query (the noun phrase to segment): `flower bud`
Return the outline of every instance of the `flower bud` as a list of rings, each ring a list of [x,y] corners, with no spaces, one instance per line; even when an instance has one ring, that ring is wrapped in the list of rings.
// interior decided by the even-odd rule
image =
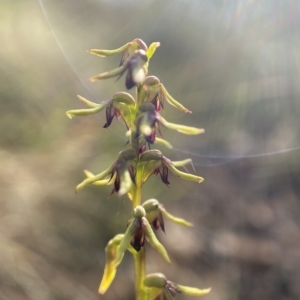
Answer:
[[[149,274],[144,278],[144,282],[143,282],[146,287],[150,287],[163,288],[166,286],[167,282],[166,276],[164,274],[160,273],[152,273],[154,274]]]

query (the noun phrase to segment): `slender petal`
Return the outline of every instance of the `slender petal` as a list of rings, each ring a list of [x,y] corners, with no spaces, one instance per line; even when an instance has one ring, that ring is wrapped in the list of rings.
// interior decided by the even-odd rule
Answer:
[[[116,274],[116,270],[117,266],[114,263],[116,257],[116,253],[120,243],[124,236],[123,234],[119,234],[114,237],[114,238],[110,240],[105,249],[106,257],[106,262],[104,272],[98,291],[99,294],[104,294],[107,290],[111,284],[114,279]]]
[[[174,166],[170,160],[165,157],[164,157],[162,161],[163,161],[163,164],[167,166],[172,172],[174,174],[177,176],[186,180],[195,181],[199,183],[203,182],[204,180],[204,178],[191,174],[180,171],[174,167]]]
[[[160,43],[159,42],[156,42],[152,43],[149,47],[147,51],[147,56],[149,60],[153,55],[156,50],[156,47],[157,49],[160,45]]]
[[[98,174],[93,177],[89,177],[76,186],[76,192],[77,192],[86,186],[93,183],[97,181],[99,181],[103,179],[113,171],[113,166],[111,166],[102,172]]]
[[[167,121],[162,117],[160,115],[159,120],[159,121],[161,124],[169,129],[177,130],[178,132],[189,135],[195,135],[200,134],[205,132],[205,130],[203,129],[187,126],[182,125],[178,124],[171,123]]]
[[[117,76],[121,74],[126,70],[126,66],[123,65],[119,67],[110,71],[99,74],[90,78],[89,80],[90,82],[94,82],[98,80],[105,79]]]
[[[178,292],[184,294],[192,296],[203,296],[207,294],[211,291],[211,288],[205,289],[200,289],[186,286],[178,285],[177,283],[177,286]]]
[[[169,213],[161,206],[160,205],[160,210],[163,216],[164,216],[170,220],[171,221],[177,224],[189,227],[192,227],[193,225],[193,224],[181,218],[176,217]]]
[[[164,246],[159,242],[154,233],[148,221],[144,216],[142,219],[142,224],[144,232],[147,239],[151,246],[160,253],[165,260],[169,263],[171,263],[170,259],[166,250]]]
[[[82,102],[88,106],[92,107],[88,109],[84,109],[70,110],[66,112],[66,115],[71,119],[75,116],[82,116],[91,115],[99,112],[108,106],[109,106],[112,100],[112,99],[105,100],[99,104],[94,103],[80,96],[77,97],[82,101]]]
[[[131,43],[127,43],[121,47],[113,50],[107,50],[91,49],[86,51],[88,52],[101,57],[105,57],[109,56],[122,52],[128,48],[130,47]]]

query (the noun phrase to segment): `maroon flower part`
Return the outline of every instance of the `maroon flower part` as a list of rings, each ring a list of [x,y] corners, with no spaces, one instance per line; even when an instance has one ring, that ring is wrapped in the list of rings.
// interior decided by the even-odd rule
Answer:
[[[161,164],[160,166],[155,169],[153,173],[154,175],[158,175],[159,174],[161,178],[162,182],[168,186],[170,183],[168,179],[168,175],[169,171],[168,167],[165,166],[167,165]]]
[[[156,134],[156,128],[161,136],[162,136],[160,128],[159,118],[159,114],[155,111],[155,106],[150,102],[146,103],[144,103],[140,105],[139,110],[140,113],[136,121],[137,131],[136,136],[143,135],[145,139],[145,141],[149,143],[149,144],[153,144],[155,142]]]
[[[117,160],[114,165],[111,173],[111,177],[110,179],[111,181],[114,177],[115,178],[114,183],[114,187],[110,195],[111,195],[115,192],[119,192],[120,190],[121,182],[124,176],[125,172],[128,172],[130,176],[131,181],[135,184],[135,177],[136,171],[134,167],[126,161],[124,160]]]
[[[140,249],[144,246],[145,240],[145,236],[144,231],[142,225],[142,220],[140,219],[136,219],[135,222],[135,233],[130,243],[132,246],[136,251],[140,251]]]
[[[111,124],[113,120],[113,119],[115,116],[117,120],[118,119],[121,117],[121,113],[119,111],[114,105],[114,103],[111,103],[110,105],[106,107],[106,122],[103,127],[104,128],[108,128]],[[125,123],[125,124],[128,130],[128,128],[126,122]]]
[[[161,212],[162,211],[159,211],[157,217],[153,220],[151,224],[152,224],[155,229],[158,230],[160,227],[165,234],[165,228],[164,223],[163,216]]]
[[[132,55],[128,57],[124,63],[122,63],[123,68],[119,74],[118,80],[126,71],[126,74],[125,85],[127,89],[131,89],[133,87],[138,83],[143,82],[148,72],[147,65],[148,59],[145,51],[140,49],[141,50],[136,50]]]

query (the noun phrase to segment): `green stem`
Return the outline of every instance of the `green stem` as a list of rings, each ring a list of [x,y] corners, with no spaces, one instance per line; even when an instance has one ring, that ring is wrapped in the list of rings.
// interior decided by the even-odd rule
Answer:
[[[134,256],[135,274],[135,288],[136,300],[145,300],[145,293],[143,287],[143,281],[145,277],[145,249],[143,246],[140,251]]]
[[[136,300],[144,300],[145,298],[143,287],[143,281],[145,277],[145,249],[143,246],[140,251],[136,253],[134,257],[135,271],[135,284]],[[136,185],[133,192],[132,202],[133,208],[141,204],[142,179],[142,170],[139,166],[139,163],[137,163],[136,180]]]
[[[130,147],[135,151],[137,156],[137,160],[135,181],[135,186],[133,190],[132,200],[132,204],[133,208],[141,204],[142,187],[143,181],[143,171],[140,166],[139,157],[139,149],[138,140],[136,137],[136,129],[134,125],[131,129]],[[145,249],[143,246],[134,256],[135,278],[135,288],[136,300],[146,300],[145,293],[143,286],[143,281],[145,277],[146,261],[146,256]],[[138,88],[136,92],[137,108],[139,104],[138,93]]]

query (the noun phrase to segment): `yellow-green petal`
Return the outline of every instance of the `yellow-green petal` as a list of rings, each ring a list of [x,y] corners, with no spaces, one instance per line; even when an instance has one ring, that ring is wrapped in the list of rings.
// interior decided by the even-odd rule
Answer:
[[[88,52],[101,57],[105,57],[113,55],[121,52],[125,50],[129,47],[130,47],[131,43],[130,41],[129,43],[128,43],[124,45],[119,48],[112,50],[106,50],[92,49],[86,51]]]
[[[104,294],[107,290],[111,284],[115,277],[116,273],[116,266],[113,265],[118,247],[124,235],[123,234],[119,234],[109,241],[105,249],[106,255],[106,262],[104,272],[98,291],[99,294]]]
[[[99,112],[105,108],[111,103],[112,99],[109,99],[104,101],[99,104],[95,103],[90,101],[85,98],[78,95],[79,100],[91,108],[87,109],[82,109],[70,110],[66,112],[66,115],[71,119],[75,116],[82,116],[91,115]]]
[[[172,105],[178,109],[186,113],[191,113],[191,111],[186,108],[180,103],[173,98],[168,92],[162,84],[161,85],[161,89],[167,101]]]
[[[207,294],[211,291],[211,288],[204,289],[200,289],[192,287],[185,286],[179,285],[177,283],[177,288],[179,292],[187,295],[194,296],[203,296]]]
[[[98,80],[105,79],[117,76],[122,74],[126,68],[126,65],[123,65],[119,67],[110,71],[99,74],[94,76],[89,79],[90,82],[94,82]]]
[[[151,226],[148,221],[144,216],[142,219],[142,224],[145,235],[149,243],[155,250],[159,252],[164,259],[169,263],[171,263],[170,259],[167,252],[165,248],[158,240],[151,227]]]
[[[89,177],[76,186],[76,192],[77,192],[86,186],[100,180],[104,179],[108,174],[112,172],[112,166],[111,166],[102,172],[98,174],[93,177]]]
[[[100,104],[91,101],[79,95],[77,95],[78,99],[83,103],[88,106],[93,107],[91,108],[95,107],[98,107],[99,105]]]
[[[199,183],[203,182],[204,180],[204,178],[188,173],[183,172],[177,169],[173,166],[172,162],[169,162],[165,160],[163,160],[163,162],[172,172],[174,174],[177,176],[186,180],[195,181]]]
[[[159,119],[159,120],[161,124],[169,129],[175,130],[181,133],[189,135],[195,135],[200,134],[205,132],[205,130],[203,129],[187,126],[182,125],[168,122],[164,118],[160,116]]]
[[[192,227],[193,225],[193,224],[181,218],[176,217],[166,211],[164,208],[160,207],[160,210],[163,215],[171,221],[177,224],[189,227]]]
[[[158,144],[162,145],[170,149],[174,148],[173,147],[169,142],[161,138],[157,137],[155,137],[155,143]]]
[[[184,159],[186,160],[178,161],[172,161],[173,166],[178,167],[182,167],[193,162],[192,161],[191,159]]]
[[[153,55],[156,49],[157,48],[161,45],[160,44],[159,42],[153,42],[149,47],[147,51],[147,56],[149,60]]]
[[[100,106],[102,105],[98,105],[98,107],[87,109],[82,109],[70,110],[66,112],[66,115],[71,119],[75,116],[85,116],[95,114],[99,112],[104,108]]]
[[[96,181],[91,184],[98,186],[107,185],[113,183],[115,179],[116,175],[114,174],[112,178],[108,177],[110,178],[104,178],[106,179]],[[84,172],[88,179],[89,178],[93,178],[96,176],[93,173],[87,170],[84,170]]]
[[[129,246],[132,239],[136,232],[137,225],[138,219],[133,219],[132,221],[127,228],[125,233],[121,241],[117,251],[116,253],[116,257],[113,263],[114,266],[118,266],[120,263],[123,257],[124,253]]]

